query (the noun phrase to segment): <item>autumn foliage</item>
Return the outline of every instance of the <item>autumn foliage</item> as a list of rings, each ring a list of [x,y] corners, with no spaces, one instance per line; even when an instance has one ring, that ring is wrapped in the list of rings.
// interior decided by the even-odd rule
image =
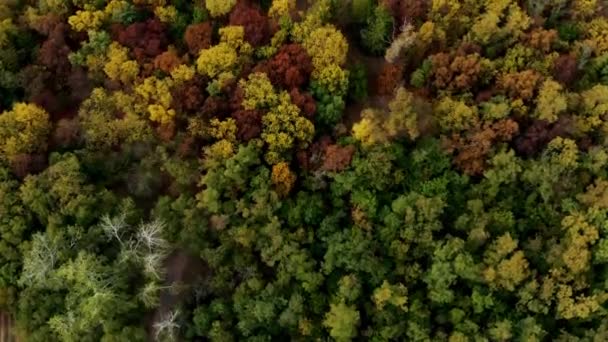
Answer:
[[[0,314],[11,317],[19,341],[339,341],[477,341],[608,341],[608,52],[608,21],[605,1],[425,0],[222,0],[190,1],[140,0],[0,1]]]

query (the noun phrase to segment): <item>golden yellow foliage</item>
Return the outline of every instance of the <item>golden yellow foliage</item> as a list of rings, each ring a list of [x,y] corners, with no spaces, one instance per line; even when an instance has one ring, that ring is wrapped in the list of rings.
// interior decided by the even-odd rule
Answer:
[[[224,15],[229,13],[237,2],[237,0],[206,0],[205,3],[207,9],[212,17],[216,17]]]
[[[453,99],[449,97],[444,97],[437,103],[435,110],[436,116],[443,131],[461,131],[474,127],[479,121],[477,108],[474,106],[468,106],[462,101]]]
[[[244,97],[241,105],[246,109],[250,110],[255,109],[268,109],[277,104],[278,97],[273,86],[265,73],[254,73],[249,75],[248,80],[241,80],[238,85],[244,90]]]
[[[172,122],[176,114],[174,110],[170,108],[172,100],[171,89],[173,82],[170,78],[159,79],[155,77],[149,77],[144,80],[144,82],[136,86],[134,90],[136,94],[140,96],[143,101],[142,105],[148,103],[147,110],[151,121],[158,122],[162,124],[167,124]]]
[[[183,64],[174,68],[171,72],[171,76],[173,80],[176,84],[179,84],[189,80],[193,79],[196,73],[196,71],[194,67]]]
[[[225,160],[233,156],[235,152],[235,148],[234,143],[226,139],[222,139],[207,147],[205,147],[204,152],[206,159],[210,162]]]
[[[471,29],[471,35],[474,40],[482,44],[487,44],[495,40],[500,39],[508,35],[515,37],[519,35],[529,27],[531,23],[531,19],[526,14],[517,3],[511,0],[489,0],[486,4],[486,12],[477,18]]]
[[[599,17],[588,22],[583,22],[583,30],[586,34],[586,38],[587,38],[584,42],[586,45],[592,48],[595,56],[600,56],[607,52],[608,52],[608,20],[603,17]]]
[[[511,237],[510,233],[505,233],[498,238],[485,253],[484,260],[487,264],[493,264],[498,263],[502,259],[512,252],[515,251],[518,245],[518,241]]]
[[[566,169],[575,168],[578,164],[578,158],[579,154],[578,147],[576,144],[576,142],[570,139],[559,137],[557,137],[550,141],[547,147],[547,152],[551,157],[551,162],[556,165],[558,165]]]
[[[139,72],[139,64],[135,61],[128,59],[128,49],[122,46],[118,42],[113,42],[109,47],[107,54],[108,61],[104,67],[104,71],[111,80],[120,81],[125,84],[131,82],[136,77]]]
[[[172,122],[176,114],[175,110],[171,109],[167,109],[160,105],[156,104],[152,104],[148,106],[148,110],[150,117],[149,117],[151,121],[160,123],[161,124],[168,124]]]
[[[311,33],[322,26],[329,17],[331,12],[331,0],[317,0],[309,7],[303,20],[295,24],[291,32],[292,38],[295,42],[302,43],[309,38]]]
[[[328,91],[333,94],[346,94],[348,89],[349,73],[337,65],[332,64],[321,70],[315,70],[312,75],[314,80],[318,81],[321,86]]]
[[[346,62],[346,58],[348,51],[348,44],[346,39],[341,32],[331,25],[327,25],[314,30],[304,41],[303,45],[306,50],[312,59],[314,69],[318,71],[322,70],[332,65],[342,66]]]
[[[68,22],[72,28],[76,31],[82,31],[95,30],[100,28],[106,18],[106,13],[103,11],[95,11],[79,10],[73,15],[68,18]]]
[[[237,128],[235,120],[231,118],[221,121],[216,118],[212,118],[209,123],[209,135],[214,138],[219,140],[220,139],[226,140],[232,142],[236,142],[236,138]]]
[[[86,100],[82,104],[78,114],[79,121],[83,129],[83,133],[87,146],[96,149],[103,149],[113,147],[125,142],[130,143],[137,141],[147,141],[151,136],[151,131],[148,122],[141,117],[141,113],[145,113],[148,107],[135,100],[134,96],[121,92],[116,92],[108,95],[107,91],[101,88],[96,88],[92,92],[90,97]],[[124,114],[120,116],[117,114]]]
[[[272,171],[271,180],[277,192],[280,196],[284,196],[288,195],[292,188],[295,183],[297,177],[294,172],[290,170],[289,165],[285,162],[280,162],[272,166]]]
[[[172,84],[171,79],[167,78],[161,79],[154,77],[148,77],[140,84],[135,87],[135,93],[141,96],[145,102],[150,103],[156,103],[161,105],[166,108],[170,107],[172,101],[172,97],[170,91]]]
[[[0,159],[10,160],[18,154],[40,152],[46,150],[47,144],[47,138],[51,128],[51,124],[49,120],[49,114],[43,109],[33,104],[16,103],[11,111],[0,114],[0,153],[1,151]]]
[[[240,47],[243,43],[245,38],[245,32],[243,26],[226,26],[219,29],[220,41],[227,44],[232,47],[236,49]]]
[[[414,140],[419,136],[418,123],[418,115],[413,105],[414,98],[412,94],[402,87],[397,89],[394,97],[389,103],[389,112],[385,113],[376,109],[368,108],[362,111],[361,116],[361,120],[353,125],[352,131],[355,138],[361,142],[363,146],[368,146],[385,143],[397,137],[407,135],[410,139]]]
[[[543,83],[540,89],[538,97],[536,100],[537,107],[535,112],[535,116],[542,120],[545,120],[549,122],[554,122],[558,120],[558,115],[562,113],[566,110],[568,105],[566,96],[562,92],[562,86],[557,82],[551,79],[547,79]]]
[[[231,71],[236,66],[238,59],[237,52],[235,48],[226,43],[221,43],[208,49],[202,49],[197,60],[197,68],[200,73],[211,78],[215,77],[221,73]]]
[[[576,113],[575,120],[577,128],[583,133],[588,132],[602,125],[603,119],[608,112],[608,86],[602,84],[598,84],[591,88],[582,92],[580,95],[581,99],[581,110]]]
[[[175,7],[173,6],[159,6],[154,9],[154,12],[161,22],[166,23],[170,23],[174,22],[177,17],[178,13]]]
[[[300,111],[298,107],[292,103],[288,93],[283,92],[279,95],[277,105],[270,110],[262,119],[263,127],[262,138],[268,147],[268,151],[265,156],[268,164],[276,164],[284,159],[284,153],[295,147],[304,148],[310,143],[314,135],[314,126],[312,122],[300,115]]]
[[[595,243],[599,238],[599,234],[598,229],[587,221],[584,215],[576,213],[565,217],[562,221],[562,226],[566,233],[565,249],[562,255],[563,262],[570,271],[575,274],[582,272],[588,269],[590,265],[591,253],[589,246]]]
[[[112,0],[107,3],[107,4],[104,10],[104,12],[108,18],[116,18],[127,10],[129,6],[129,3],[125,0]]]
[[[602,209],[608,209],[608,181],[601,179],[596,179],[595,183],[588,186],[586,192],[582,194],[577,195],[577,199],[582,203],[589,207],[597,208]]]
[[[279,17],[288,16],[292,10],[296,8],[296,0],[273,0],[270,8],[268,14],[272,17]]]
[[[13,21],[9,18],[1,20],[0,21],[0,47],[1,47],[5,46],[8,42],[9,35],[15,32],[16,32],[16,28],[12,22]]]
[[[380,288],[375,289],[372,298],[378,310],[382,310],[388,303],[404,311],[408,310],[407,305],[407,288],[403,284],[391,285],[388,281],[384,280]]]
[[[579,318],[584,319],[594,312],[600,309],[600,297],[596,295],[586,296],[578,296],[574,298],[572,287],[565,285],[559,285],[556,296],[557,304],[557,310],[558,318],[571,319]]]
[[[596,12],[600,10],[598,7],[599,4],[598,0],[573,0],[572,7],[572,14],[577,18],[584,18],[593,16]]]
[[[496,284],[509,291],[514,291],[516,286],[528,277],[529,273],[529,264],[525,257],[524,253],[521,251],[517,251],[508,259],[503,260],[496,266],[497,277],[495,281]]]

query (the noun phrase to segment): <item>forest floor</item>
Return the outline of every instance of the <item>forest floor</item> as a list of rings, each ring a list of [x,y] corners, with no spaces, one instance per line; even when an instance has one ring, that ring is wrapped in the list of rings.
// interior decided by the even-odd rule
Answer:
[[[13,321],[8,313],[0,312],[0,342],[18,342],[17,338],[14,331]]]

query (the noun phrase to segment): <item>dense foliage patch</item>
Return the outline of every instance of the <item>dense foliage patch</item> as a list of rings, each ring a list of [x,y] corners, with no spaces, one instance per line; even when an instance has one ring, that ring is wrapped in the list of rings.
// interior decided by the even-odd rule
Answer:
[[[608,7],[600,0],[517,1],[513,0],[203,0],[6,0],[0,3],[0,309],[15,317],[15,332],[23,341],[219,341],[557,341],[608,341]]]

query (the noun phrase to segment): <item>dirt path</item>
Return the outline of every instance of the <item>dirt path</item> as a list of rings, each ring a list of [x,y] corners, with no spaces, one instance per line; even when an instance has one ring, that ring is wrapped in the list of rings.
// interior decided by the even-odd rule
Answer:
[[[13,322],[9,314],[4,312],[0,312],[0,342],[18,342],[14,334]]]
[[[367,72],[368,86],[368,98],[363,101],[356,101],[358,102],[349,101],[346,106],[343,121],[349,129],[360,119],[362,110],[371,107],[385,107],[389,99],[385,97],[376,95],[374,91],[376,87],[376,82],[386,62],[383,56],[371,56],[365,53],[358,43],[359,39],[358,32],[354,29],[349,27],[343,22],[340,28],[346,37],[349,43],[349,50],[347,60],[347,65],[353,65],[359,63],[365,66]]]
[[[159,306],[149,318],[147,326],[148,330],[149,341],[154,341],[154,332],[153,325],[166,315],[178,308],[179,304],[192,293],[191,285],[197,279],[206,275],[208,270],[203,261],[199,258],[191,255],[182,250],[178,250],[171,254],[165,262],[167,272],[165,281],[163,285],[168,287],[172,285],[173,289],[166,289],[161,291]]]

